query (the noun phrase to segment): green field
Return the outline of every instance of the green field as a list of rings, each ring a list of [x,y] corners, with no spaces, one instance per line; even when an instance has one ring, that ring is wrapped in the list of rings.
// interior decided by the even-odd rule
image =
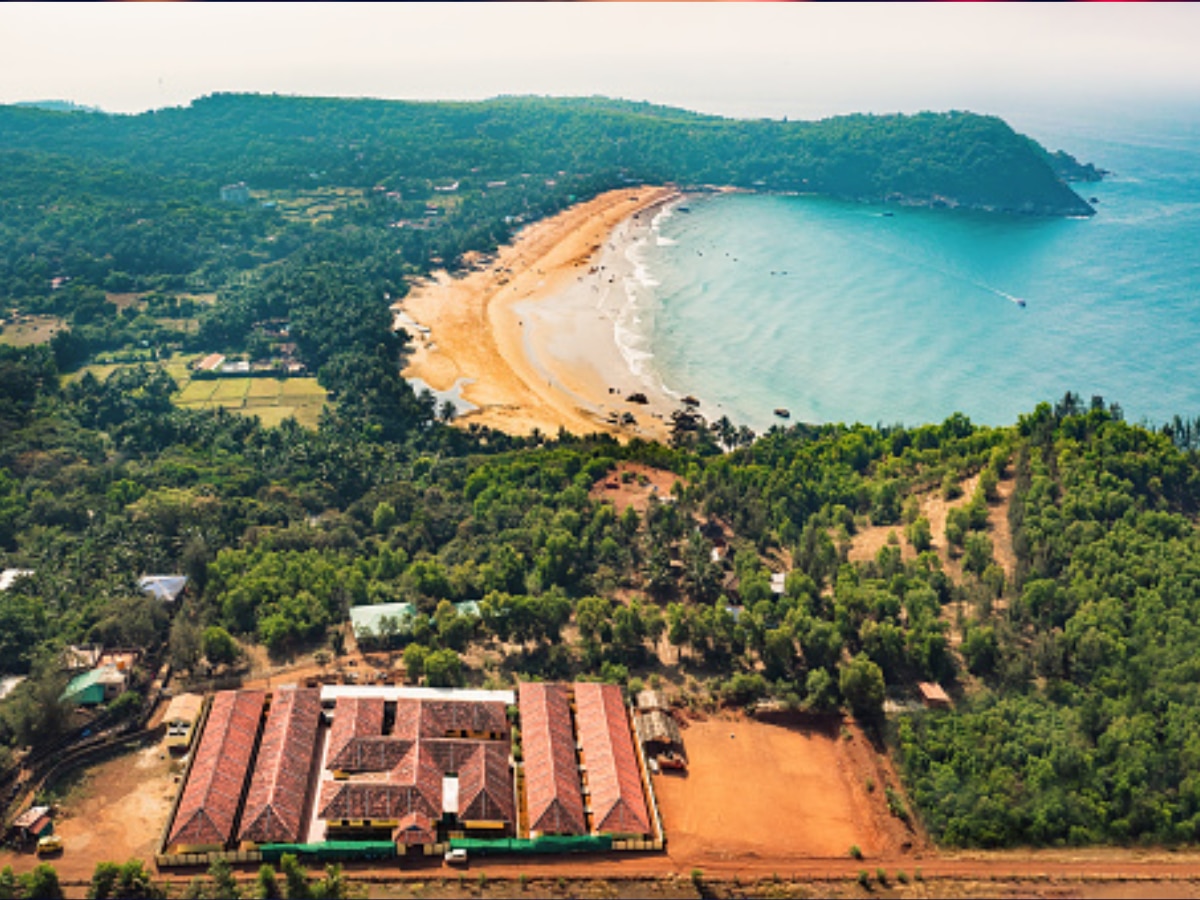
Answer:
[[[276,426],[290,416],[307,428],[316,428],[322,407],[327,403],[326,394],[314,378],[233,377],[198,380],[192,379],[192,366],[202,355],[178,355],[158,364],[172,376],[181,389],[172,398],[179,407],[194,409],[222,407],[241,414],[258,416],[265,426]],[[87,372],[102,381],[125,364],[89,365],[66,377],[67,382],[79,381]]]
[[[200,409],[221,406],[234,412],[258,416],[265,426],[276,426],[288,417],[293,417],[303,426],[315,428],[322,408],[326,402],[325,390],[312,378],[298,378],[288,379],[252,377],[184,381],[175,376],[183,386],[174,399],[177,404],[186,408]]]

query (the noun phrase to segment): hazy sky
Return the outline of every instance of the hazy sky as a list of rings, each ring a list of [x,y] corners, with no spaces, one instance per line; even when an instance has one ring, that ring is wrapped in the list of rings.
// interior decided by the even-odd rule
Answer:
[[[814,117],[842,112],[960,108],[993,113],[1124,103],[1131,108],[1152,99],[1200,100],[1200,4],[691,4],[690,3],[506,4],[246,4],[124,4],[0,3],[0,102],[64,98],[120,113],[181,104],[214,90],[421,99],[481,98],[503,93],[596,94],[648,100],[729,115]]]

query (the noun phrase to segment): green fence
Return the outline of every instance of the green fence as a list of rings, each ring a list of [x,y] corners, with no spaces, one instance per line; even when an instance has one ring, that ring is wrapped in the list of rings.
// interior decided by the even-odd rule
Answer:
[[[289,854],[325,862],[344,860],[367,860],[388,859],[396,857],[396,845],[390,841],[328,841],[328,842],[308,844],[265,844],[258,848],[264,860],[277,863],[283,854]]]
[[[547,835],[532,839],[509,838],[492,840],[475,838],[450,839],[451,849],[465,849],[471,855],[505,854],[525,855],[582,852],[603,852],[611,850],[613,841],[610,835],[592,835],[572,836]]]

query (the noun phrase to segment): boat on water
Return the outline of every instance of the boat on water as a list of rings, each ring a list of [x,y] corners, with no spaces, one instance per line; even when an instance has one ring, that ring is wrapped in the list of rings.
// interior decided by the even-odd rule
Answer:
[[[683,213],[690,213],[690,208],[686,206],[678,206],[676,211]]]
[[[1026,300],[1018,298],[1015,302],[1018,307],[1022,308],[1026,307]]]
[[[894,217],[894,213],[889,211],[886,211],[882,213],[882,217]]]
[[[785,408],[775,408],[774,411],[774,415],[778,417],[786,419],[790,417],[790,411]]]

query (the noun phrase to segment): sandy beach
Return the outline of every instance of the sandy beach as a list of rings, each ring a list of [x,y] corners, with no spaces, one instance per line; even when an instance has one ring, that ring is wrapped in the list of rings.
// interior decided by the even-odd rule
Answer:
[[[642,186],[609,192],[527,227],[485,267],[454,278],[444,271],[417,285],[393,309],[414,340],[404,373],[439,392],[453,392],[473,407],[454,420],[462,426],[474,422],[515,434],[556,433],[560,427],[574,434],[608,432],[619,436],[666,440],[670,415],[680,404],[651,379],[634,372],[618,344],[614,327],[627,301],[626,281],[637,276],[628,249],[648,232],[655,210],[681,196],[675,188]],[[629,403],[628,395],[645,393],[648,404]],[[633,425],[619,423],[626,412],[635,416]]]

